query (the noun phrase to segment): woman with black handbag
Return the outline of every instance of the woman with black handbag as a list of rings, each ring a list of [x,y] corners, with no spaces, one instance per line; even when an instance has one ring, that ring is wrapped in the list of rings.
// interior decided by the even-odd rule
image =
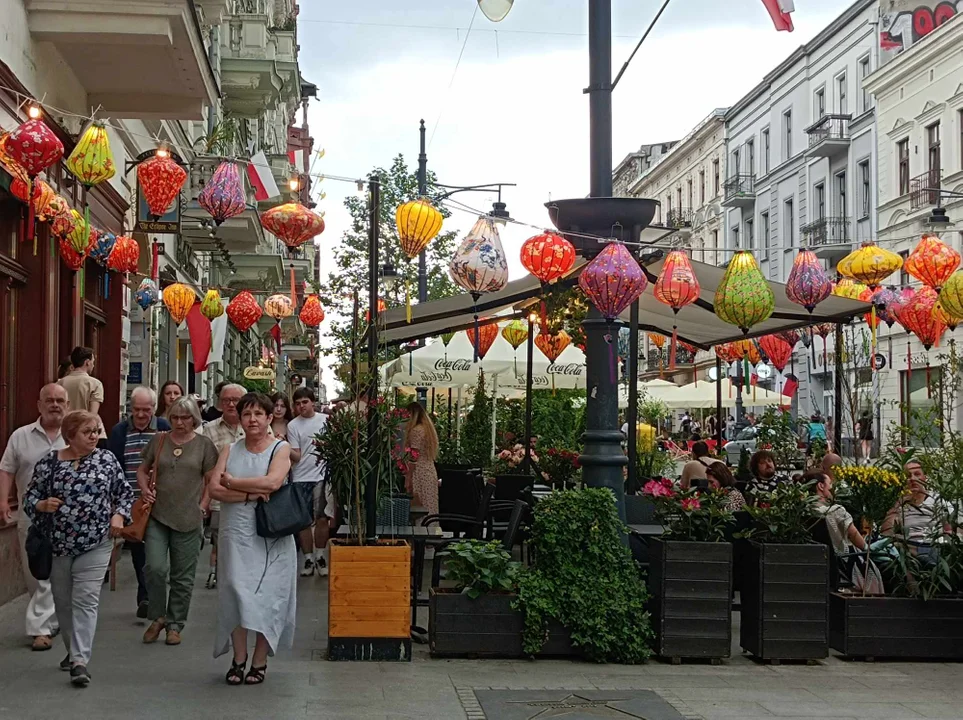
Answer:
[[[293,642],[296,610],[297,558],[293,534],[280,537],[265,537],[259,533],[258,504],[263,509],[286,481],[290,468],[290,445],[268,436],[275,403],[261,393],[249,393],[239,401],[238,410],[245,437],[222,451],[210,481],[210,496],[222,503],[219,531],[218,576],[218,613],[214,657],[224,654],[233,646],[233,662],[225,680],[232,685],[263,683],[267,667],[267,658],[281,648],[290,648]],[[256,637],[251,667],[246,676],[249,631],[254,631]]]

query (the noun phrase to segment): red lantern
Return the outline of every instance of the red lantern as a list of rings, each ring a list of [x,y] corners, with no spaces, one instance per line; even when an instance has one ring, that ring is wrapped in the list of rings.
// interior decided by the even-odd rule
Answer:
[[[796,330],[787,330],[775,334],[776,337],[789,344],[791,348],[795,348],[800,339],[800,333]]]
[[[5,147],[7,154],[23,167],[30,176],[34,177],[61,159],[64,153],[64,147],[62,143],[48,126],[40,119],[30,119],[23,123],[9,134],[5,141]]]
[[[575,264],[575,250],[573,245],[563,237],[553,232],[547,232],[530,238],[523,243],[520,254],[522,265],[544,285],[553,283],[570,271]]]
[[[957,251],[942,242],[934,235],[924,234],[916,247],[906,260],[904,264],[905,270],[912,276],[925,284],[938,290],[944,285],[960,265],[961,257]]]
[[[251,293],[245,290],[240,292],[229,303],[226,310],[229,319],[240,332],[244,333],[254,326],[262,316],[263,312]]]
[[[325,320],[325,313],[323,308],[317,295],[309,295],[306,299],[299,315],[301,322],[308,327],[318,327]]]
[[[476,347],[478,357],[483,359],[485,355],[491,347],[500,332],[497,323],[492,322],[481,324],[478,328],[478,335],[476,339],[475,328],[467,328],[466,333],[473,346]]]
[[[70,241],[66,238],[60,238],[58,245],[62,259],[69,269],[74,272],[80,271],[84,266],[86,256],[79,253],[74,249]]]
[[[534,339],[534,343],[553,364],[565,349],[570,345],[571,339],[567,332],[563,330],[553,333],[548,332],[546,329],[542,329]]]
[[[387,311],[387,304],[382,298],[378,298],[377,303],[377,307],[379,316]],[[370,322],[371,317],[370,310],[366,310],[365,315],[365,322]]]
[[[653,289],[654,296],[658,301],[671,307],[676,314],[684,306],[694,302],[699,298],[700,290],[700,285],[687,254],[681,250],[673,250],[667,256]]]
[[[107,259],[107,268],[116,272],[129,274],[138,272],[140,248],[136,240],[129,236],[121,235],[116,237],[113,248],[110,253]]]
[[[323,232],[326,226],[321,216],[298,203],[287,203],[273,208],[261,214],[261,223],[263,228],[278,237],[289,249],[292,253],[297,248]]]
[[[908,330],[917,335],[926,350],[934,346],[938,346],[940,338],[946,329],[946,326],[934,311],[938,301],[938,294],[932,287],[924,286],[917,292],[909,303],[900,313],[900,322]]]
[[[602,315],[608,320],[612,320],[642,295],[648,282],[639,264],[622,243],[612,242],[584,268],[579,278],[579,285]]]
[[[167,154],[152,157],[140,163],[137,168],[137,175],[141,190],[147,203],[151,215],[155,221],[165,214],[177,197],[187,178],[187,172]]]
[[[793,346],[781,338],[773,334],[761,337],[758,341],[760,346],[776,369],[780,372],[784,371],[792,356]]]

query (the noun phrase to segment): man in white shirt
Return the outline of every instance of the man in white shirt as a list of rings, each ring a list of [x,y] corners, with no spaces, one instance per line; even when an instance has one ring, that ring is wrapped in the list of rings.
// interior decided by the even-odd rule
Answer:
[[[52,383],[42,387],[38,404],[40,415],[38,420],[13,432],[8,441],[0,463],[0,522],[7,523],[11,518],[9,499],[14,481],[17,489],[18,505],[22,502],[23,495],[32,478],[36,462],[51,452],[65,447],[61,432],[61,425],[69,407],[68,394],[64,387]],[[30,523],[22,508],[18,515],[18,534],[24,578],[31,596],[26,611],[26,633],[33,638],[32,650],[49,650],[52,646],[52,636],[59,630],[49,581],[38,581],[31,575],[24,545]]]
[[[318,464],[313,443],[315,436],[324,429],[328,417],[316,412],[313,390],[302,387],[295,391],[293,400],[296,417],[288,423],[287,432],[292,464],[291,476],[293,482],[314,483],[315,525],[301,532],[298,537],[303,559],[301,563],[301,576],[311,576],[315,570],[321,575],[328,575],[325,554],[330,533],[330,524],[336,516],[336,505],[329,483],[325,481],[325,467]]]

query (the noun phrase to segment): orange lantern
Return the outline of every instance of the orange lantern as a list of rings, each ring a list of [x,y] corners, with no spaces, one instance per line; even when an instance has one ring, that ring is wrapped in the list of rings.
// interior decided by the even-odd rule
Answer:
[[[908,330],[917,335],[926,350],[939,345],[939,340],[946,328],[941,319],[933,312],[938,303],[938,293],[931,287],[925,286],[920,288],[900,313],[900,322]]]
[[[573,245],[563,237],[553,232],[549,231],[529,238],[521,246],[520,258],[523,266],[544,285],[553,283],[570,271],[575,264],[575,250]]]
[[[237,294],[229,303],[226,310],[229,319],[236,328],[242,333],[246,332],[252,328],[259,320],[263,314],[263,312],[252,294],[249,291],[245,290]]]
[[[535,344],[550,361],[554,363],[565,349],[570,345],[571,339],[567,332],[563,330],[553,333],[547,331],[546,329],[541,329],[534,339]]]
[[[291,254],[297,248],[323,232],[325,228],[325,223],[321,216],[299,203],[287,203],[268,210],[261,215],[261,223],[263,228],[278,237],[288,248]]]
[[[961,255],[934,235],[924,234],[916,247],[905,261],[905,269],[910,275],[938,291],[943,287],[960,265]]]
[[[130,274],[138,271],[140,249],[136,240],[129,236],[121,235],[116,237],[113,248],[110,253],[107,259],[107,268],[116,272]]]
[[[498,336],[499,330],[497,323],[493,322],[488,322],[479,325],[477,337],[475,328],[469,328],[465,331],[472,344],[477,350],[477,354],[482,360]]]
[[[319,327],[325,318],[325,313],[318,296],[312,294],[307,297],[301,310],[299,316],[302,323],[308,327]]]
[[[699,298],[700,290],[700,285],[687,254],[681,250],[673,250],[667,256],[653,289],[654,296],[660,302],[671,307],[676,314],[684,306],[694,302]]]
[[[158,154],[140,163],[137,167],[137,175],[141,190],[147,203],[152,219],[157,220],[165,214],[177,197],[187,178],[187,173],[181,166],[166,153]]]
[[[387,305],[384,299],[378,297],[377,303],[377,307],[378,315],[380,316],[387,311]],[[371,317],[370,310],[366,310],[365,315],[365,321],[370,323]]]
[[[653,333],[648,333],[647,336],[650,342],[655,345],[660,351],[664,346],[666,339],[664,335]]]
[[[759,345],[779,372],[783,372],[791,359],[793,348],[788,342],[774,334],[770,334],[759,338]]]
[[[197,299],[196,295],[193,289],[186,285],[179,283],[175,283],[163,289],[162,294],[163,301],[176,325],[180,325],[186,318]]]

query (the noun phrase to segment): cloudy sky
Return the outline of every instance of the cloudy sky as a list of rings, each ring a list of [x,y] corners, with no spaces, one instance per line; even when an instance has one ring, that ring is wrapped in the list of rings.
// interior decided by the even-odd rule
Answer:
[[[319,101],[312,101],[309,119],[316,146],[327,152],[315,165],[315,172],[358,178],[402,152],[413,169],[417,165],[419,119],[425,119],[429,134],[428,164],[442,183],[454,185],[512,182],[504,197],[513,218],[536,225],[549,225],[543,203],[550,199],[585,196],[588,190],[588,99],[581,91],[587,84],[587,0],[518,0],[506,20],[494,25],[477,12],[474,0],[357,0],[351,3],[302,0],[299,21],[300,62],[303,76],[319,86]],[[679,139],[715,108],[732,105],[768,71],[850,5],[846,0],[797,0],[794,33],[776,33],[761,0],[673,0],[614,92],[614,165],[641,144]],[[617,71],[660,6],[662,0],[613,0],[613,73]],[[327,179],[323,184],[327,229],[321,240],[321,251],[337,243],[348,222],[343,197],[356,192],[356,186]],[[518,247],[534,230],[510,225],[502,235],[514,279],[524,273],[518,261]],[[457,199],[476,208],[491,208],[492,195],[462,194]],[[474,220],[468,213],[456,213],[445,225],[466,232]],[[329,270],[322,255],[322,279]]]

